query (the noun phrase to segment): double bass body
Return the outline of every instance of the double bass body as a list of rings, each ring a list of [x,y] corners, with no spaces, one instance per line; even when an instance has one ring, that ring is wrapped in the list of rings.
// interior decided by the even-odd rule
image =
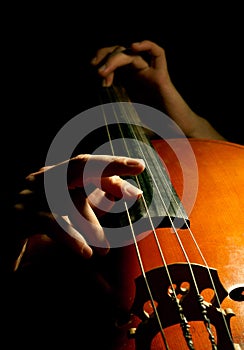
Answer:
[[[191,229],[177,229],[177,236],[172,228],[156,228],[156,235],[163,252],[163,260],[153,232],[144,233],[144,237],[137,242],[143,266],[143,272],[138,261],[138,254],[133,244],[119,249],[118,269],[119,276],[115,293],[120,316],[115,321],[118,334],[113,347],[117,350],[127,349],[136,350],[148,350],[169,349],[173,350],[196,349],[217,349],[221,350],[242,349],[244,342],[244,306],[243,299],[244,263],[243,178],[243,146],[226,142],[193,139],[190,143],[197,160],[199,181],[196,200],[189,216]],[[155,139],[153,145],[165,164],[169,165],[167,171],[180,198],[183,194],[181,166],[167,142]],[[174,139],[174,148],[181,147],[182,139]],[[199,304],[199,295],[203,299]],[[182,313],[178,311],[182,306]]]

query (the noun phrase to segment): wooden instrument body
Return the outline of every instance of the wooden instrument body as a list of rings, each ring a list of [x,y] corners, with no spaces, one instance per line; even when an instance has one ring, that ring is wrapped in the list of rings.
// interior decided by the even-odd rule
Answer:
[[[244,268],[244,218],[243,214],[244,192],[244,159],[243,155],[244,147],[227,142],[194,139],[189,140],[196,158],[198,168],[199,184],[196,200],[189,215],[191,231],[209,268],[216,269],[219,279],[216,283],[216,288],[220,294],[221,309],[229,312],[228,320],[233,338],[233,342],[242,348],[244,343],[244,302],[231,300],[229,296],[225,295],[221,288],[229,291],[241,284],[243,294]],[[115,288],[119,307],[122,311],[122,315],[132,312],[133,314],[124,324],[118,318],[118,332],[113,349],[119,350],[126,349],[136,350],[145,349],[165,349],[160,333],[148,340],[149,335],[141,338],[142,344],[136,346],[135,338],[128,339],[128,332],[134,332],[140,325],[142,321],[146,324],[153,314],[153,309],[149,299],[145,298],[145,292],[141,288],[140,283],[135,283],[141,273],[134,245],[118,249],[119,253],[118,265],[115,270],[117,284]],[[181,199],[183,191],[183,186],[181,166],[175,154],[165,141],[155,140],[153,145],[165,164],[174,187]],[[180,265],[186,263],[185,257],[174,233],[171,228],[157,228],[156,232],[166,261],[169,266],[173,264]],[[206,329],[202,321],[197,321],[199,315],[194,312],[197,306],[190,293],[185,298],[190,309],[189,318],[190,328],[196,349],[212,349]],[[138,242],[144,268],[147,273],[156,269],[163,265],[161,257],[151,232]],[[179,229],[178,233],[191,264],[204,265],[203,259],[199,253],[188,229]],[[165,330],[170,349],[175,350],[188,349],[179,325],[173,325]],[[201,271],[196,270],[196,278],[205,301],[211,304],[215,293],[204,271],[201,283]],[[159,312],[163,323],[173,322],[172,310],[166,305],[158,305]],[[167,289],[157,290],[165,287],[160,280],[160,271],[156,276],[156,280],[151,278],[152,288],[161,299],[160,294],[167,293]],[[187,270],[180,270],[180,281],[188,287],[193,288],[188,275],[183,275]],[[174,145],[174,150],[181,147],[182,139],[171,140]],[[147,332],[147,325],[141,327],[142,332]],[[192,177],[191,169],[188,169],[188,177]],[[151,344],[148,348],[147,340]],[[224,349],[223,345],[217,348]],[[165,294],[161,301],[165,300]],[[221,334],[226,330],[222,329]],[[148,316],[143,317],[143,313]]]

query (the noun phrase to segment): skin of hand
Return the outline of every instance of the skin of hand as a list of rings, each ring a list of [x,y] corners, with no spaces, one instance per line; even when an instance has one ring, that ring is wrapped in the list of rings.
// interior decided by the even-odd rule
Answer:
[[[32,173],[26,177],[27,187],[19,193],[18,200],[14,208],[15,222],[15,242],[14,246],[9,248],[18,250],[15,252],[10,252],[9,256],[14,257],[13,270],[17,269],[25,248],[27,239],[35,234],[44,233],[52,239],[71,248],[74,251],[86,259],[92,257],[94,249],[101,254],[106,254],[109,250],[109,242],[107,242],[103,229],[99,222],[99,216],[103,214],[113,206],[113,202],[116,198],[133,199],[135,200],[141,196],[142,192],[141,190],[119,176],[139,175],[144,169],[145,165],[144,160],[125,157],[120,157],[104,155],[97,155],[81,154],[61,163],[51,166],[43,167],[38,171]],[[84,220],[85,224],[80,224],[79,220],[64,208],[62,213],[51,213],[46,200],[44,184],[44,176],[51,176],[58,179],[60,172],[68,162],[67,179],[67,186],[73,202]],[[96,209],[96,205],[99,205],[105,198],[110,200],[106,202],[104,212]],[[88,194],[84,191],[84,187],[91,185],[93,190]],[[64,226],[61,227],[56,220],[57,216],[63,220]],[[89,237],[89,241],[94,242],[94,246],[89,245],[85,237]]]
[[[108,87],[112,85],[114,78],[115,70],[120,67],[127,66],[131,67],[138,76],[141,79],[148,83],[149,89],[153,86],[158,92],[161,99],[161,103],[169,117],[171,117],[182,130],[187,137],[214,139],[225,140],[223,136],[218,133],[206,119],[198,115],[193,111],[182,97],[173,84],[170,77],[168,70],[165,50],[155,43],[145,39],[144,41],[136,43],[132,43],[129,50],[122,46],[117,46],[105,47],[98,50],[95,57],[91,61],[91,65],[98,68],[98,73],[103,79],[103,86]],[[151,57],[147,61],[143,57],[142,53],[146,53]]]
[[[146,80],[151,84],[161,86],[171,81],[168,73],[166,57],[164,49],[151,41],[145,40],[144,42],[132,43],[130,49],[131,49],[130,54],[126,54],[127,51],[125,47],[121,46],[115,46],[102,48],[98,50],[95,57],[91,60],[91,64],[96,66],[107,57],[106,61],[98,70],[99,75],[104,78],[103,82],[103,86],[111,86],[113,82],[114,73],[117,68],[127,65],[132,66],[140,77]],[[140,54],[143,52],[147,52],[151,58],[150,64],[144,60]]]

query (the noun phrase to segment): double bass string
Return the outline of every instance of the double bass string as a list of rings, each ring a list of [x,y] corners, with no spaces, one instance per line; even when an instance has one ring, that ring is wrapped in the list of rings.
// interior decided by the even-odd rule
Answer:
[[[155,182],[156,189],[159,193],[165,209],[169,218],[170,223],[174,233],[180,246],[186,260],[188,264],[193,282],[198,296],[201,308],[203,309],[202,299],[191,263],[187,253],[171,217],[169,213],[166,205],[159,189]],[[149,214],[147,205],[144,198],[144,204],[149,215],[149,219],[151,223],[152,229],[153,234],[157,244],[162,260],[167,271],[168,277],[171,285],[171,289],[173,294],[173,300],[177,302],[177,297],[173,286],[173,282],[169,272],[167,263],[162,251],[161,245],[160,245],[156,231]],[[188,322],[185,317],[183,309],[178,304],[180,316],[181,316],[182,324],[181,324],[185,338],[190,349],[194,349],[191,336],[189,330]],[[210,321],[205,312],[203,316],[206,327],[213,350],[217,350],[217,348],[213,334],[210,327]],[[128,104],[121,104],[121,109],[124,109],[124,115],[128,122],[134,121],[136,126],[136,121],[132,116],[137,114],[133,107],[131,111],[126,111],[124,107]],[[145,162],[152,178],[154,181],[154,177],[146,158],[143,153],[143,151],[139,145],[141,152],[144,157]],[[197,243],[191,230],[190,231],[194,242],[198,249],[203,259],[203,256]],[[204,260],[210,275],[212,284],[216,291],[212,277],[210,271],[205,259]],[[162,172],[163,181],[164,185],[169,186],[168,182],[166,181],[164,173]],[[174,201],[177,206],[178,204],[173,194],[172,196]],[[189,231],[190,229],[186,219],[185,224]],[[130,114],[130,120],[126,117]],[[136,140],[137,140],[136,135],[134,135]],[[182,209],[179,207],[180,211]]]
[[[191,262],[184,246],[182,242],[175,226],[168,212],[167,213],[171,226],[177,238],[179,244],[183,253],[188,264],[195,288],[199,299],[198,299],[204,320],[205,325],[207,330],[209,334],[209,338],[211,342],[213,349],[217,349],[214,339],[213,333],[210,328],[210,321],[207,315],[204,311],[205,309],[203,303],[204,300],[200,293]],[[221,308],[221,305],[217,290],[208,264],[187,221],[184,217],[184,215],[182,215],[184,221],[184,223],[189,234],[207,270],[217,303],[219,308]],[[122,110],[124,108],[124,115],[128,123],[134,122],[137,126],[137,119],[138,115],[134,107],[129,103],[124,104],[120,104]],[[163,257],[161,246],[158,240],[157,234],[155,228],[153,226],[153,232],[161,257]],[[231,342],[233,343],[230,331],[224,315],[221,313],[224,324],[228,335]],[[167,212],[166,205],[160,191],[155,181],[155,187],[158,192],[164,206]],[[182,214],[182,207],[178,203],[174,195],[172,195],[171,198],[175,203],[181,213]],[[169,184],[166,180],[164,172],[161,173],[163,180],[164,186],[168,187],[169,192],[170,190]],[[144,157],[145,162],[153,180],[154,180],[153,172],[151,170],[146,158]],[[147,205],[144,198],[145,207],[148,212],[148,210]],[[149,213],[148,213],[151,224],[152,226],[153,224]],[[162,260],[166,266],[167,264],[164,257]],[[171,285],[173,284],[171,277],[170,280]],[[138,141],[136,135],[134,135],[136,140]],[[128,120],[127,116],[131,116]],[[141,149],[142,155],[144,151]],[[125,111],[127,107],[128,111]],[[139,148],[141,148],[140,145],[139,143]]]
[[[198,301],[200,305],[202,312],[204,323],[206,327],[213,350],[217,349],[217,348],[212,331],[210,327],[210,320],[207,316],[203,302],[204,300],[200,293],[193,269],[190,260],[183,244],[180,238],[176,228],[168,212],[167,213],[173,230],[176,236],[182,251],[188,264],[193,281],[198,297]],[[219,307],[221,308],[220,301],[212,275],[208,264],[203,254],[187,221],[185,218],[184,223],[204,264],[207,270],[212,287],[214,291],[216,300]],[[137,126],[137,114],[131,103],[120,103],[121,109],[124,109],[123,113],[129,124],[133,121]],[[153,235],[157,243],[157,246],[160,252],[160,255],[164,264],[165,268],[168,266],[163,255],[161,246],[158,240],[157,234],[149,214],[147,205],[143,196],[144,205],[147,211],[152,228]],[[221,312],[222,318],[229,338],[232,344],[233,343],[230,331],[226,320],[223,314]],[[155,184],[156,190],[158,191],[161,199],[166,210],[167,211],[166,205],[162,196],[161,197],[161,192],[156,183]],[[178,207],[181,214],[183,214],[181,206],[179,206],[174,195],[172,195],[172,199]],[[144,157],[145,162],[153,180],[154,180],[154,177],[146,158]],[[164,185],[169,187],[169,183],[165,178],[165,174],[162,172],[163,181]],[[167,273],[171,286],[174,286],[169,272],[167,270]],[[141,150],[142,154],[144,153],[138,142],[138,145]],[[136,140],[138,141],[138,138],[134,135]],[[130,119],[126,118],[130,115]],[[174,292],[174,299],[176,296]],[[125,111],[127,107],[128,111]],[[184,218],[184,214],[182,217]]]
[[[135,248],[136,250],[139,263],[142,273],[149,295],[151,302],[152,307],[154,311],[159,327],[161,336],[162,336],[166,350],[170,350],[165,333],[162,325],[161,320],[156,307],[154,301],[153,295],[148,281],[147,278],[143,264],[143,263],[138,245],[133,227],[133,224],[131,220],[128,208],[126,201],[124,202],[129,221],[132,235],[133,237]],[[170,280],[171,281],[170,275],[168,270],[167,268],[167,273]]]
[[[156,307],[155,306],[154,300],[150,286],[149,282],[148,282],[147,278],[143,264],[142,259],[139,248],[137,243],[136,236],[134,232],[133,226],[128,209],[128,207],[126,201],[124,201],[125,208],[127,213],[129,222],[136,251],[141,271],[148,291],[150,300],[159,326],[160,331],[166,350],[170,350],[162,324]],[[106,118],[106,114],[103,109],[103,114],[106,128],[108,135],[110,145],[111,149],[112,155],[115,155],[114,149],[111,136]],[[139,188],[141,188],[141,186],[137,176],[135,176],[135,178]],[[124,143],[128,154],[128,157],[130,153],[128,148],[127,147],[126,143]],[[170,281],[171,281],[170,275],[168,269],[168,267],[166,270]],[[121,136],[123,137],[123,141],[125,141],[122,130],[120,130],[121,132]],[[174,290],[172,281],[171,284],[172,290]],[[163,256],[163,260],[166,264],[164,257]],[[116,113],[113,114],[116,116]]]
[[[197,284],[192,266],[186,251],[171,217],[168,212],[167,207],[161,195],[161,193],[155,181],[156,188],[164,205],[166,211],[169,217],[170,223],[179,243],[189,267],[193,281],[195,287],[198,295],[200,296],[199,288]],[[138,246],[136,240],[136,238],[133,233],[133,225],[131,221],[126,201],[125,203],[126,209],[136,247],[138,258],[141,268],[149,293],[150,297],[155,313],[158,318],[158,321],[163,338],[165,337],[162,327],[159,315],[157,315],[157,312],[146,276]],[[147,212],[152,229],[160,254],[162,260],[166,269],[167,275],[174,295],[174,299],[178,298],[177,297],[173,286],[173,282],[168,269],[166,260],[162,251],[162,249],[157,236],[156,230],[150,216],[148,209],[147,204],[143,195],[142,194],[144,204]],[[217,301],[220,306],[219,299],[212,276],[209,267],[191,230],[186,220],[184,218],[185,224],[196,247],[207,269],[215,295]],[[128,112],[124,107],[129,105],[121,103],[120,104],[123,114],[126,118],[129,124],[133,121],[137,124],[133,116],[137,112],[128,109]],[[210,321],[205,314],[204,320],[209,336],[212,345],[212,349],[217,349],[212,332],[210,328]],[[151,176],[153,180],[154,177],[143,151],[133,129],[135,139],[138,143],[138,145]],[[115,156],[112,140],[106,119],[106,115],[104,115],[106,127],[111,147],[112,152]],[[129,149],[126,144],[122,129],[120,129],[121,135],[124,141],[125,146],[128,156],[131,156]],[[223,319],[228,333],[231,340],[229,329],[224,316],[223,315]],[[114,113],[117,124],[119,125],[119,122],[116,111],[114,109]],[[191,339],[188,343],[188,347],[193,350]],[[136,178],[137,183],[140,189],[141,188],[140,183],[137,177]],[[167,180],[163,182],[169,187]],[[172,196],[174,201],[178,204],[174,196]],[[187,339],[191,338],[189,333],[188,335],[187,333]],[[128,114],[132,120],[127,118]],[[200,306],[202,306],[202,302],[200,300]],[[117,93],[114,91],[115,97]],[[182,207],[179,207],[180,212]],[[111,101],[113,99],[109,96]],[[110,96],[108,89],[107,92]],[[117,102],[121,102],[119,99]],[[162,174],[163,178],[164,176],[163,172]],[[186,326],[186,324],[182,326]],[[186,336],[185,332],[184,335]]]
[[[160,254],[162,260],[165,267],[173,295],[173,299],[177,304],[178,309],[182,322],[181,326],[184,328],[184,335],[189,349],[194,350],[192,339],[191,335],[190,335],[188,323],[183,313],[183,309],[182,308],[177,301],[177,296],[173,284],[166,260],[162,251],[156,232],[156,230],[151,219],[147,204],[144,197],[143,192],[142,194],[143,200],[148,216],[150,223]],[[154,300],[152,293],[145,271],[140,251],[138,245],[136,237],[131,219],[126,201],[124,203],[128,217],[136,251],[139,263],[144,280],[148,291],[151,302],[159,327],[163,340],[167,350],[170,350],[167,341],[157,309],[155,305]],[[105,122],[109,140],[111,147],[112,154],[115,155],[111,137],[106,117],[106,113],[103,111],[104,120]],[[125,148],[127,152],[128,156],[130,156],[130,151],[126,144],[122,129],[120,127],[121,136],[124,142]],[[119,126],[119,121],[116,112],[113,107],[116,122]],[[142,155],[147,165],[147,161],[143,151],[139,145]],[[135,176],[139,189],[141,186],[137,176]],[[169,219],[171,220],[172,227],[174,227],[173,221],[168,213]],[[167,207],[164,203],[165,210],[168,212],[167,208]],[[138,141],[136,137],[134,139]],[[153,179],[153,175],[151,172],[152,177]],[[158,192],[160,190],[157,188]]]

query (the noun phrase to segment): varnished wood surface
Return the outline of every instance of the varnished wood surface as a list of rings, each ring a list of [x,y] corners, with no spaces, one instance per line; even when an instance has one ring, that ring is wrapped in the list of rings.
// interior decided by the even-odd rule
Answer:
[[[194,172],[188,168],[189,158],[187,154],[182,155],[182,145],[186,141],[179,139],[169,141],[170,146],[165,142],[154,140],[153,144],[166,166],[173,184],[178,194],[182,198],[185,189],[183,183],[187,187],[192,180],[193,193],[197,189],[196,198],[192,192],[187,199],[187,193],[184,199],[186,207],[189,203],[189,212],[191,235],[189,230],[177,230],[191,263],[207,265],[217,270],[221,284],[228,292],[240,284],[244,284],[244,191],[244,147],[239,145],[220,141],[198,140],[189,140],[196,159],[197,171],[194,167]],[[187,261],[175,235],[171,229],[156,229],[167,264],[179,263]],[[221,304],[221,309],[232,309],[235,314],[231,319],[230,324],[234,343],[243,348],[244,340],[244,302],[232,301],[228,295]],[[163,263],[152,235],[150,235],[139,242],[140,249],[145,269],[148,272]],[[127,251],[124,262],[125,279],[124,283],[128,285],[128,280],[132,281],[134,277],[140,275],[140,270],[133,252],[133,248],[131,246]],[[191,325],[197,349],[212,349],[207,337],[206,331],[200,322]],[[172,326],[170,331],[166,333],[169,340],[170,348],[174,350],[187,349],[181,332]],[[153,341],[151,349],[165,349],[158,335]],[[124,292],[123,300],[135,299],[135,290],[130,290],[129,297],[126,293],[126,287],[121,287]],[[211,303],[211,289],[203,296]],[[193,234],[201,253],[201,255],[192,239]],[[130,256],[134,257],[130,262],[128,255],[128,250],[131,250]],[[181,154],[180,163],[176,154]],[[185,173],[183,177],[182,167]]]
[[[244,175],[244,147],[240,145],[222,141],[202,140],[193,139],[189,141],[195,154],[198,168],[199,184],[196,201],[190,215],[191,229],[208,264],[208,265],[217,269],[220,279],[224,287],[229,291],[236,285],[240,284],[244,285]],[[244,345],[244,302],[233,302],[227,297],[222,306],[232,308],[236,315],[231,320],[231,327],[234,339],[243,349]],[[172,181],[178,193],[182,192],[182,183],[179,168],[180,164],[176,160],[173,162],[173,156],[168,152],[164,152],[165,145],[161,142],[156,141],[154,145],[165,161],[170,164],[169,170],[172,175]],[[175,148],[180,147],[181,141],[175,140]]]

